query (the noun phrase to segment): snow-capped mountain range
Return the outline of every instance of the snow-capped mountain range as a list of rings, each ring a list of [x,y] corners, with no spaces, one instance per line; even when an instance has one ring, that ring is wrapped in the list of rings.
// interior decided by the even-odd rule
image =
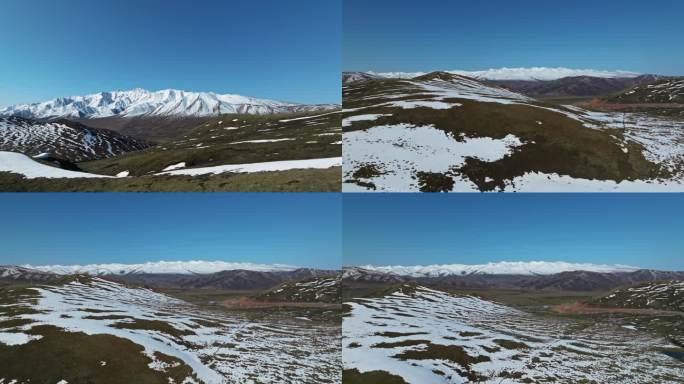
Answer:
[[[420,277],[437,277],[457,275],[489,274],[498,275],[550,275],[563,272],[578,271],[601,272],[609,273],[620,272],[633,272],[640,268],[623,265],[608,265],[585,263],[535,261],[521,262],[496,262],[476,265],[456,264],[413,266],[377,266],[367,265],[359,267],[367,270],[388,273],[401,276]]]
[[[566,77],[585,76],[605,78],[629,78],[641,75],[635,72],[619,70],[613,71],[586,69],[574,69],[559,67],[554,68],[544,67],[516,68],[505,68],[492,69],[477,71],[451,70],[446,72],[484,80],[524,80],[528,81],[539,80],[544,81],[560,79]],[[380,72],[368,71],[367,74],[388,78],[412,78],[426,74],[429,72]]]
[[[22,267],[40,271],[64,275],[73,274],[106,275],[121,275],[146,273],[153,274],[206,274],[229,270],[245,270],[265,272],[284,271],[291,271],[297,269],[297,267],[280,264],[261,264],[237,262],[211,261],[165,261],[149,262],[137,264],[121,264],[117,263],[105,264],[73,265],[45,265],[41,266],[23,265]]]
[[[328,104],[307,105],[255,98],[230,94],[217,94],[209,92],[192,92],[170,89],[153,92],[142,89],[134,89],[127,91],[102,92],[83,96],[62,97],[39,103],[14,105],[0,110],[0,116],[17,116],[27,118],[93,118],[153,116],[158,117],[209,116],[221,114],[267,114],[305,112],[333,109],[340,106]]]

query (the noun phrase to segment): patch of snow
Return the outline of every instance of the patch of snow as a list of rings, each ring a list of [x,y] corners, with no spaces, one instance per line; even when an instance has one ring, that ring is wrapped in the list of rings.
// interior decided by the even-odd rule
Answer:
[[[46,165],[35,161],[28,156],[18,153],[0,151],[0,172],[8,172],[20,174],[30,179],[35,178],[111,178],[111,176],[98,175],[88,173],[71,171]]]
[[[508,135],[503,139],[458,137],[458,139],[432,125],[416,126],[409,124],[399,124],[373,127],[366,130],[343,133],[343,174],[348,178],[358,167],[368,164],[380,164],[387,172],[371,179],[379,190],[394,191],[417,191],[419,187],[415,179],[415,175],[417,171],[444,173],[464,164],[466,157],[474,157],[487,162],[495,161],[504,157],[523,144],[515,135]],[[465,191],[475,191],[477,186],[469,182],[459,180],[455,188]],[[344,191],[352,191],[354,184],[344,183],[343,187]]]
[[[416,100],[414,101],[397,101],[387,104],[392,107],[400,107],[403,109],[427,108],[434,109],[449,109],[455,107],[463,105],[459,103],[447,103],[439,101],[426,101]]]
[[[304,120],[308,120],[316,118],[330,115],[334,114],[338,114],[342,112],[343,111],[336,111],[328,113],[312,116],[308,116],[295,118],[289,119],[283,119],[279,121],[281,122],[287,122]]]
[[[176,164],[170,165],[163,169],[162,172],[169,171],[171,171],[181,169],[186,167],[186,162],[181,162]]]
[[[549,174],[535,172],[531,173],[529,172],[524,175],[516,177],[511,181],[506,181],[505,191],[530,192],[684,192],[684,183],[680,180],[636,180],[632,181],[626,180],[619,182],[611,180],[595,180],[576,178],[567,175]]]
[[[15,345],[22,345],[34,340],[37,340],[43,338],[39,335],[29,335],[24,333],[18,332],[0,332],[0,343],[3,344],[12,346]]]
[[[160,173],[160,175],[192,175],[219,174],[228,172],[239,173],[269,172],[290,170],[293,169],[325,169],[333,167],[340,166],[342,162],[342,158],[330,158],[299,160],[289,160],[257,163],[225,165],[210,167],[184,169]]]
[[[376,120],[381,117],[387,116],[391,116],[391,114],[366,114],[362,115],[359,115],[351,116],[342,120],[342,125],[343,127],[347,127],[351,126],[353,122],[360,121],[372,121]]]
[[[231,144],[235,144],[254,143],[270,143],[274,142],[291,141],[296,140],[293,138],[283,138],[281,139],[269,139],[251,140],[235,142],[229,143]]]
[[[127,169],[126,171],[123,171],[119,173],[117,173],[116,177],[128,177],[130,173]]]

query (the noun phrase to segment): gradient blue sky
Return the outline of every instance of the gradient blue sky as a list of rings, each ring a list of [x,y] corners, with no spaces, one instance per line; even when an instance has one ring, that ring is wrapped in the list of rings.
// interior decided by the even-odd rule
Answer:
[[[684,13],[684,2],[677,0],[651,0],[646,2],[633,0],[575,0],[571,1],[521,0],[446,1],[442,0],[344,0],[343,47],[343,69],[348,70],[409,71],[450,70],[456,69],[475,70],[504,67],[530,67],[534,66],[584,68],[610,70],[619,69],[667,75],[684,75],[684,51],[681,47],[684,40],[684,24],[680,18]]]
[[[51,98],[138,87],[154,90],[173,88],[196,91],[210,91],[309,103],[340,103],[341,37],[341,1],[299,0],[209,0],[189,1],[167,0],[129,0],[107,1],[77,0],[2,0],[0,16],[0,34],[3,38],[0,53],[0,107],[18,103],[43,101]]]
[[[89,194],[70,193],[66,194],[3,194],[0,199],[0,264],[82,264],[115,262],[134,263],[163,260],[216,260],[261,263],[278,263],[321,268],[338,268],[341,264],[341,195],[306,193],[297,194],[239,193],[173,194]]]
[[[418,265],[450,263],[475,264],[500,261],[528,261],[535,260],[621,264],[667,270],[684,270],[684,194],[495,194],[491,195],[469,194],[397,194],[363,195],[346,194],[344,198],[343,231],[344,265]]]

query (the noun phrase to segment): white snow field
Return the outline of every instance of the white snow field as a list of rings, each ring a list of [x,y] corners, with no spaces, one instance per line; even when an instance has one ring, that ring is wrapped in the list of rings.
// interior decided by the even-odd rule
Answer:
[[[96,177],[111,178],[111,176],[99,175],[81,172],[70,171],[40,163],[23,154],[11,152],[4,152],[0,151],[0,172],[8,172],[20,174],[30,179],[33,178],[83,178]]]
[[[104,92],[82,96],[64,97],[39,103],[15,105],[0,110],[0,116],[16,116],[28,118],[81,117],[88,118],[150,116],[213,116],[219,114],[266,114],[330,110],[339,106],[326,104],[318,105],[308,105],[276,101],[231,94],[217,94],[209,92],[192,92],[170,89],[153,92],[142,89],[134,89],[127,91]]]
[[[349,182],[343,184],[343,192],[397,191],[406,192],[418,190],[416,175],[418,171],[445,173],[454,180],[454,192],[479,191],[478,186],[452,169],[462,166],[465,156],[475,157],[487,162],[499,160],[526,143],[511,141],[506,151],[500,151],[503,141],[485,137],[458,138],[449,136],[432,123],[416,126],[405,123],[380,124],[359,130],[353,130],[354,123],[372,121],[382,117],[392,116],[392,110],[401,107],[432,109],[438,114],[445,109],[459,110],[460,105],[453,100],[470,100],[478,102],[526,106],[548,110],[581,122],[586,128],[601,130],[612,137],[617,148],[628,154],[628,143],[641,145],[643,157],[672,174],[666,178],[642,180],[590,180],[552,173],[529,172],[506,181],[502,191],[619,192],[684,191],[684,121],[647,115],[642,113],[595,112],[569,105],[550,107],[526,96],[502,88],[486,85],[474,79],[453,75],[449,80],[436,76],[432,79],[407,79],[392,85],[390,90],[373,91],[361,97],[348,96],[364,89],[365,83],[351,84],[345,88],[345,104],[343,126],[348,130],[343,133],[344,178],[348,180],[359,166],[371,163],[383,173],[360,181],[373,184],[375,189]],[[481,139],[488,140],[498,155],[487,159],[487,145],[477,145],[478,151],[470,152],[468,143]],[[533,121],[537,129],[545,129],[543,122]],[[625,139],[620,139],[614,133],[617,129]]]
[[[367,164],[377,164],[384,173],[372,179],[378,191],[410,192],[420,190],[414,175],[417,171],[436,172],[448,172],[452,167],[462,165],[468,156],[475,157],[485,161],[495,161],[511,153],[514,148],[523,144],[515,135],[510,135],[500,140],[485,137],[469,138],[464,136],[456,138],[432,126],[414,126],[410,124],[400,124],[387,126],[377,126],[366,130],[343,133],[343,174],[350,174],[360,166]],[[464,179],[455,186],[464,191],[472,191],[477,186]],[[345,192],[364,191],[367,189],[346,182],[343,186]]]
[[[265,315],[255,319],[234,312],[206,311],[190,304],[150,290],[132,288],[93,277],[91,281],[74,281],[61,286],[45,286],[33,289],[37,296],[21,298],[16,306],[31,310],[9,318],[29,320],[29,323],[7,330],[16,335],[8,341],[14,345],[31,341],[20,335],[40,325],[49,325],[71,332],[82,332],[88,335],[106,334],[129,340],[143,347],[143,353],[153,361],[148,366],[163,375],[169,365],[155,357],[155,353],[161,353],[178,359],[191,368],[195,377],[189,377],[182,383],[249,383],[260,382],[283,383],[335,383],[340,381],[339,327],[281,317],[276,320]],[[144,326],[123,328],[116,325],[134,324],[143,321],[163,322],[174,330],[173,335],[162,329],[149,329]],[[0,342],[5,342],[8,338],[2,335]]]
[[[527,382],[652,384],[679,383],[684,375],[684,366],[678,361],[654,349],[668,344],[665,340],[658,339],[645,332],[624,328],[619,325],[599,322],[581,326],[572,320],[538,316],[492,302],[469,296],[456,296],[419,286],[401,290],[381,298],[367,299],[356,299],[346,304],[351,307],[350,314],[343,319],[343,364],[345,370],[355,369],[361,372],[382,371],[398,376],[408,383],[458,383],[477,382],[494,384]]]

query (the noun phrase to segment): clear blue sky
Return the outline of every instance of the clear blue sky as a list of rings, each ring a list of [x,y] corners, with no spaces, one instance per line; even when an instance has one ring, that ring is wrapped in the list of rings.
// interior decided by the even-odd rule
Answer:
[[[0,106],[103,91],[140,87],[152,90],[171,88],[196,91],[210,91],[309,103],[340,103],[341,37],[341,1],[301,0],[203,0],[191,1],[169,0],[128,0],[106,1],[80,0],[2,0],[0,16],[0,34],[2,41],[0,52]]]
[[[344,265],[419,265],[451,263],[472,264],[500,261],[525,261],[536,260],[620,264],[668,270],[684,270],[684,194],[495,194],[491,195],[469,194],[397,194],[361,195],[345,194],[344,199],[343,232]]]
[[[448,70],[453,69],[473,70],[504,67],[526,67],[537,66],[603,69],[608,70],[619,69],[667,75],[684,75],[684,51],[681,47],[684,40],[684,2],[677,0],[583,0],[561,1],[539,0],[484,0],[480,1],[410,0],[344,0],[343,47],[343,69],[348,70],[406,71]]]
[[[163,260],[216,260],[261,263],[281,263],[307,267],[334,268],[341,266],[341,194],[300,193],[296,194],[239,193],[173,194],[87,194],[69,193],[65,194],[4,194],[0,196],[0,264],[50,264],[133,263]]]

